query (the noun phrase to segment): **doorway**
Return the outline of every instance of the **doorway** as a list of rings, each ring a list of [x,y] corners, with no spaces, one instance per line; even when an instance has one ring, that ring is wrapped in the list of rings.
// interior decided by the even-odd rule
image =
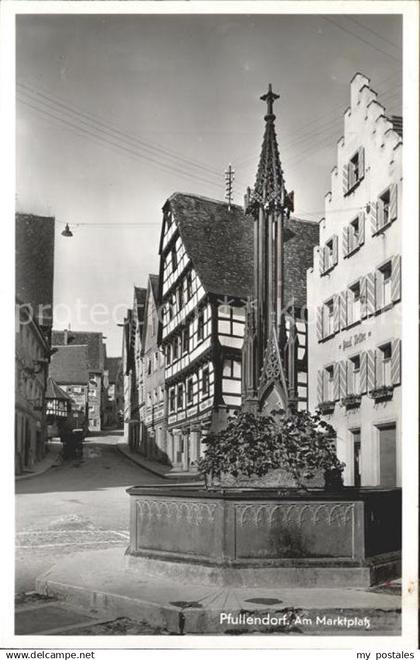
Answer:
[[[358,488],[361,486],[361,433],[360,428],[351,431],[352,435],[353,455],[353,485]]]
[[[379,437],[379,485],[383,487],[395,487],[397,483],[397,466],[396,437],[396,426],[395,423],[384,426],[378,427]]]

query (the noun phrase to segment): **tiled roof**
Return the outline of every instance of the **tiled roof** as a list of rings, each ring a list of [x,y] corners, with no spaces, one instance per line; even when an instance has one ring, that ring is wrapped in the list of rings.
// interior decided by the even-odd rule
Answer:
[[[253,294],[254,231],[253,226],[254,221],[250,215],[245,215],[242,207],[234,206],[228,211],[227,204],[194,195],[176,193],[169,200],[175,218],[178,224],[182,240],[206,291],[220,295],[225,295],[244,299]],[[294,217],[284,220],[284,298],[285,304],[293,298],[296,305],[306,305],[306,270],[313,264],[313,249],[319,242],[319,226],[317,222],[302,220]]]
[[[121,357],[108,357],[105,362],[105,369],[107,369],[109,374],[109,382],[114,384],[117,380],[118,371],[121,367]]]
[[[47,385],[45,395],[45,399],[52,399],[65,400],[72,401],[71,397],[59,386],[50,375],[47,380]]]
[[[149,274],[149,277],[153,294],[156,304],[158,303],[159,291],[159,276],[154,274]]]
[[[77,345],[71,344],[66,346],[56,346],[57,350],[52,356],[49,368],[49,374],[58,384],[87,384],[89,379],[88,358],[88,345]]]
[[[253,219],[249,216],[245,216],[241,207],[232,204],[230,211],[226,203],[191,194],[175,193],[168,200],[188,255],[194,266],[206,291],[215,294],[242,298],[246,298],[252,286]]]
[[[15,263],[16,277],[16,296],[23,303],[29,303],[32,307],[35,317],[39,324],[51,327],[52,323],[54,263],[55,219],[51,217],[46,217],[29,214],[17,213],[15,217],[16,246],[16,259]],[[43,310],[39,306],[44,306]]]
[[[142,287],[134,286],[134,300],[137,307],[137,316],[139,323],[142,323],[144,319],[144,315],[147,289]]]
[[[52,335],[52,344],[56,346],[61,346],[65,344],[65,331],[68,337],[67,344],[70,345],[86,345],[88,348],[88,359],[87,368],[92,371],[103,371],[104,367],[105,353],[102,333],[74,331],[73,330],[63,331],[59,331],[53,330]]]

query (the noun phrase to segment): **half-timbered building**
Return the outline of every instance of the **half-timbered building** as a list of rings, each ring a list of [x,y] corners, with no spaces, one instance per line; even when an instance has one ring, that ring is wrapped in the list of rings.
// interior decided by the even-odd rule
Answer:
[[[252,288],[252,223],[240,207],[194,195],[176,193],[168,199],[163,208],[163,219],[160,248],[159,298],[161,306],[160,342],[165,358],[165,385],[167,401],[167,454],[175,468],[188,469],[195,464],[203,450],[202,440],[209,430],[218,430],[224,426],[228,415],[241,406],[241,359],[245,322],[245,304]]]

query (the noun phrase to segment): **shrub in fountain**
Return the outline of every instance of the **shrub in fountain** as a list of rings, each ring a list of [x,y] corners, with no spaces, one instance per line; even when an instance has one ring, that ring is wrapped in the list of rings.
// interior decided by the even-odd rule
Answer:
[[[342,486],[342,473],[344,465],[337,458],[334,441],[336,436],[333,427],[324,420],[319,412],[311,413],[304,411],[280,411],[272,411],[271,416],[242,412],[236,414],[230,419],[226,428],[218,433],[212,433],[205,439],[206,447],[205,455],[198,461],[198,469],[205,479],[206,486],[213,485],[274,486],[306,488],[310,486],[324,486],[320,481],[321,475],[327,489],[336,489]]]

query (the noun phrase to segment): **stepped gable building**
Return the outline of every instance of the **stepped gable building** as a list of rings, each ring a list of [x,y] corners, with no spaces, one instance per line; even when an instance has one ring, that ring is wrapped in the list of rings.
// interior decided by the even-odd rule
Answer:
[[[88,419],[89,431],[97,431],[102,429],[106,400],[104,377],[106,351],[102,332],[87,332],[67,330],[61,331],[52,330],[52,343],[54,347],[76,345],[83,345],[87,346],[87,359],[86,368],[89,374],[88,403]],[[59,379],[53,376],[58,383],[61,384]]]
[[[165,382],[165,364],[163,351],[158,344],[159,314],[159,275],[149,275],[147,287],[142,339],[142,363],[143,377],[142,400],[143,422],[143,433],[140,451],[149,458],[156,459],[166,459],[167,446],[166,429]]]
[[[51,330],[53,319],[53,295],[55,218],[17,213],[15,219],[16,241],[16,300],[15,375],[15,469],[17,474],[31,468],[35,462],[43,458],[47,436],[46,405],[45,398],[51,347]]]
[[[278,95],[273,93],[270,84],[268,93],[260,98],[267,103],[264,137],[254,190],[246,199],[246,214],[254,228],[250,243],[254,246],[250,261],[253,265],[252,299],[247,306],[247,318],[243,357],[243,399],[245,408],[250,411],[265,410],[269,412],[276,407],[306,409],[308,397],[307,388],[307,360],[306,270],[312,263],[313,247],[319,243],[319,224],[290,217],[293,208],[293,193],[287,194],[277,143],[273,105]]]
[[[202,451],[202,439],[209,430],[218,430],[224,426],[228,415],[241,406],[241,354],[244,334],[245,314],[244,306],[252,287],[252,223],[239,206],[232,205],[195,195],[174,193],[163,206],[163,219],[160,246],[159,298],[162,309],[162,321],[159,327],[159,342],[165,354],[165,385],[167,401],[167,454],[175,468],[187,469],[196,462]]]
[[[88,344],[71,344],[57,345],[52,356],[49,371],[49,376],[71,399],[71,412],[74,428],[83,428],[88,424],[89,406],[89,402],[90,374],[88,366]]]
[[[400,428],[401,406],[401,232],[402,210],[402,118],[389,119],[365,76],[357,73],[350,84],[351,104],[344,114],[344,134],[337,145],[337,163],[331,173],[331,191],[326,195],[325,216],[320,225],[320,246],[315,250],[313,266],[308,273],[308,299],[314,321],[309,327],[309,396],[311,409],[320,408],[337,431],[337,449],[339,458],[345,462],[344,480],[346,485],[387,487],[401,484],[401,443]]]

